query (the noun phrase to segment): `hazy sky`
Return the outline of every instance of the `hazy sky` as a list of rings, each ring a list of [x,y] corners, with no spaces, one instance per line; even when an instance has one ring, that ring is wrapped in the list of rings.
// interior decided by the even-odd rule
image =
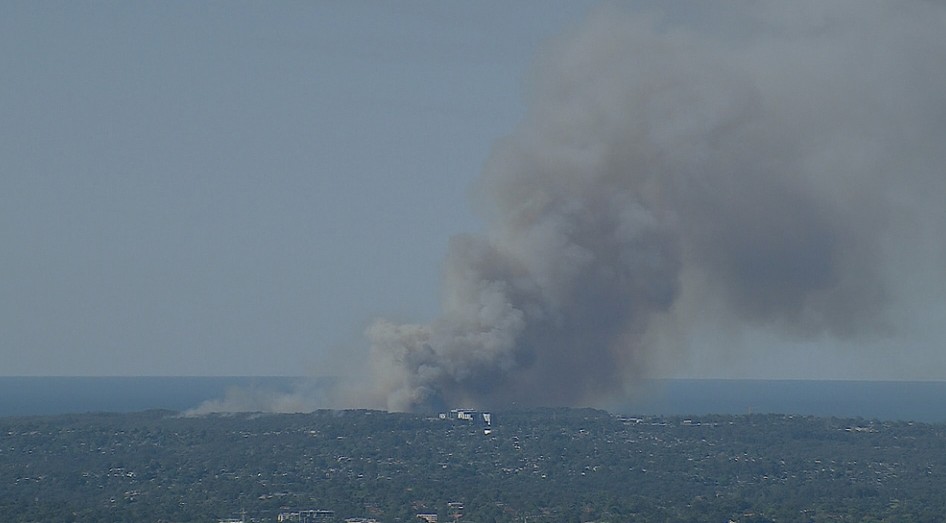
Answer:
[[[0,243],[0,375],[117,374],[318,374],[325,352],[364,344],[360,333],[374,315],[425,319],[437,310],[439,268],[450,234],[479,227],[468,202],[468,188],[487,158],[492,142],[512,129],[524,110],[522,80],[540,44],[580,18],[588,5],[572,1],[503,7],[506,3],[374,2],[4,2],[0,8]]]
[[[428,322],[439,314],[442,265],[451,235],[485,229],[469,196],[497,141],[511,134],[526,116],[533,63],[555,36],[583,22],[591,2],[151,2],[5,2],[0,5],[0,296],[0,375],[322,375],[348,371],[363,361],[369,345],[362,332],[377,316],[405,322]],[[927,279],[907,281],[898,288],[917,297],[912,308],[896,308],[897,335],[853,341],[814,337],[789,339],[703,317],[702,324],[668,343],[667,358],[654,364],[663,375],[770,377],[946,379],[946,295],[941,272],[923,265]],[[745,36],[732,11],[673,2],[664,24],[695,27],[725,41]],[[918,233],[932,258],[944,254],[936,235]],[[929,233],[943,230],[920,220],[916,227]],[[640,3],[631,13],[648,10],[652,3]]]

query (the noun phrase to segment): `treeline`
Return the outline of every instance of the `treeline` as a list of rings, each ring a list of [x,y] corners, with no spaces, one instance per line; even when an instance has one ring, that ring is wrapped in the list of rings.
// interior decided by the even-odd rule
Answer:
[[[371,411],[322,411],[302,415],[218,415],[189,418],[170,411],[0,419],[0,514],[10,522],[212,522],[246,513],[248,521],[276,521],[277,514],[313,509],[334,511],[336,521],[357,517],[386,522],[415,522],[419,513],[436,513],[441,521],[494,522],[684,521],[705,522],[824,521],[942,521],[946,504],[946,425],[773,415],[625,418],[590,409],[542,409],[494,413],[492,431],[458,420]]]

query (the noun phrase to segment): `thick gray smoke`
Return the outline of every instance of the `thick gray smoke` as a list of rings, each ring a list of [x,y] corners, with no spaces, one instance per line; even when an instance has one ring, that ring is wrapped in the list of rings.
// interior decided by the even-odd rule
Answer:
[[[689,24],[612,9],[598,10],[543,55],[532,79],[528,115],[515,132],[496,146],[480,187],[488,226],[487,234],[454,237],[444,264],[442,316],[427,326],[378,321],[368,329],[376,380],[390,410],[423,410],[445,405],[579,405],[616,395],[643,373],[661,344],[655,324],[682,323],[701,313],[791,337],[872,337],[894,329],[886,313],[897,292],[897,272],[919,244],[942,241],[946,162],[946,16],[940,4],[912,3],[790,4],[771,6],[750,3],[733,10],[729,28]]]

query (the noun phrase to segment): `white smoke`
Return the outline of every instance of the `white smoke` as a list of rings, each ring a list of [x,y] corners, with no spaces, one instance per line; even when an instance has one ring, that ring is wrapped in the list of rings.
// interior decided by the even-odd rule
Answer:
[[[532,79],[528,115],[511,136],[497,144],[483,176],[481,194],[488,223],[487,235],[454,237],[444,266],[442,315],[429,325],[399,325],[381,319],[368,329],[376,389],[391,410],[423,410],[450,404],[585,404],[621,394],[662,347],[655,323],[680,325],[707,311],[721,320],[794,337],[869,338],[892,330],[888,312],[897,299],[904,252],[929,253],[928,244],[944,239],[942,201],[946,193],[946,8],[933,3],[747,3],[732,11],[740,26],[738,36],[611,8],[600,9],[543,54]]]

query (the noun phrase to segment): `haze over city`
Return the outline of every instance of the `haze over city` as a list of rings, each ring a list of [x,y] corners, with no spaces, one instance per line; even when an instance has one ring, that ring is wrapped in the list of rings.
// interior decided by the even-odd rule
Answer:
[[[339,390],[346,402],[404,410],[459,403],[594,404],[630,393],[642,377],[946,380],[946,93],[945,6],[931,2],[671,3],[500,3],[132,4],[22,2],[0,6],[2,153],[0,180],[0,316],[2,375],[216,375],[339,376],[353,379],[359,391]]]

